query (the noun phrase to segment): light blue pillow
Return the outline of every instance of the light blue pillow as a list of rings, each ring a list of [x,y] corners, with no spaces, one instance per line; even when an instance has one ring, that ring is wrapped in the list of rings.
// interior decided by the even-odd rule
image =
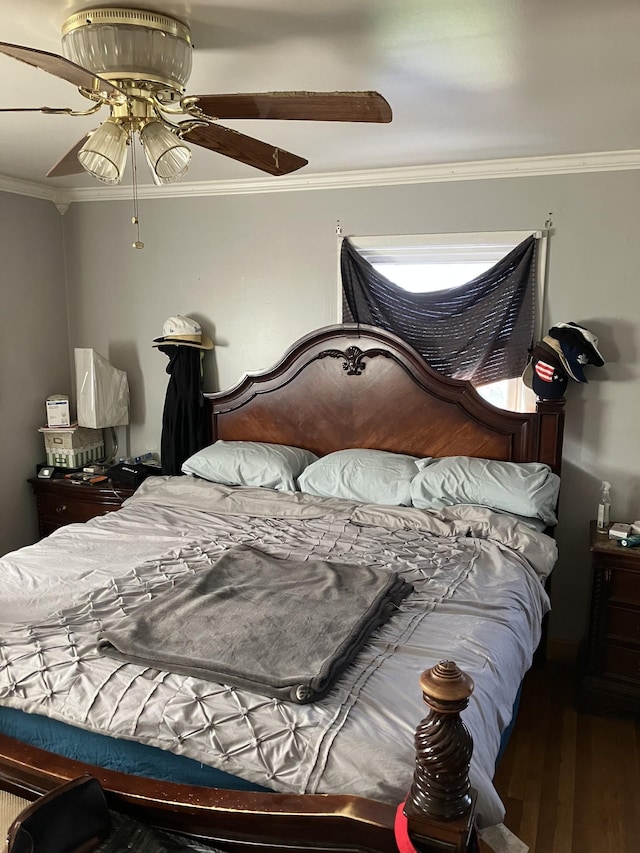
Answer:
[[[330,453],[308,466],[298,478],[298,486],[301,491],[317,496],[342,498],[360,502],[387,505],[411,505],[410,484],[418,469],[416,464],[419,460],[413,456],[371,449],[348,449]]]
[[[182,471],[216,483],[234,486],[255,486],[287,491],[296,491],[296,479],[306,466],[314,462],[318,457],[310,451],[296,447],[262,442],[218,440],[213,444],[194,454],[183,463]]]
[[[558,523],[555,513],[559,493],[560,479],[546,464],[534,462],[529,463],[507,462],[462,456],[454,456],[430,460],[416,475],[412,481],[410,491],[413,505],[418,508],[437,510],[457,504],[476,504],[522,516],[538,518],[550,525]]]

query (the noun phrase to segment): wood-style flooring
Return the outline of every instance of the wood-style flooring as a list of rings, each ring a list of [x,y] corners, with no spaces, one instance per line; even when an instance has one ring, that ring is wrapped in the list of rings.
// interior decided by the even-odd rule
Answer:
[[[496,773],[496,787],[507,809],[505,824],[535,853],[635,853],[640,850],[640,720],[631,716],[615,718],[577,713],[574,707],[576,675],[574,647],[551,643],[547,663],[530,671],[525,680],[520,709],[512,737]]]

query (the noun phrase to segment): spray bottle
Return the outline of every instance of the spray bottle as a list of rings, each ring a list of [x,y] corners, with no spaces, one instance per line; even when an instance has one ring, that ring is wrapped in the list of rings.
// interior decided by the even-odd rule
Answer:
[[[601,484],[596,526],[599,533],[606,533],[608,530],[610,522],[610,483],[604,480]]]

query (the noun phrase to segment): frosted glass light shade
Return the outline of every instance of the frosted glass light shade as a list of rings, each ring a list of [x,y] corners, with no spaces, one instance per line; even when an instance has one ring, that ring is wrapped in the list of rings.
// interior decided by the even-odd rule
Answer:
[[[191,159],[191,151],[188,146],[183,143],[175,133],[168,129],[164,123],[158,120],[152,120],[146,124],[140,133],[140,140],[146,155],[147,161],[156,181],[160,183],[170,183],[179,179],[187,172]]]
[[[178,20],[152,11],[118,7],[104,7],[84,10],[71,16],[63,25],[62,46],[65,57],[98,75],[112,81],[132,79],[159,82],[179,91],[184,89],[192,69],[192,49],[189,28]]]
[[[89,138],[78,152],[78,159],[83,168],[93,176],[103,182],[109,184],[116,184],[120,182],[126,165],[128,134],[115,119],[110,118],[105,120]]]

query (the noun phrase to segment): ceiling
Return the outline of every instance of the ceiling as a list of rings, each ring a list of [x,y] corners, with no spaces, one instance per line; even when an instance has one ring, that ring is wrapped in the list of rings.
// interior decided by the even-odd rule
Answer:
[[[222,122],[310,160],[298,176],[487,160],[640,150],[640,3],[636,0],[365,0],[220,0],[95,3],[66,0],[0,0],[0,39],[60,54],[60,25],[73,12],[93,6],[116,5],[151,9],[178,17],[189,24],[195,49],[188,94],[293,90],[378,90],[393,108],[393,123],[380,125],[266,121]],[[0,177],[61,188],[83,188],[97,184],[88,174],[47,180],[46,171],[85,133],[96,125],[96,118],[0,112]],[[86,110],[87,104],[71,84],[5,56],[0,56],[0,107],[69,107]],[[263,175],[247,166],[194,146],[192,165],[183,182],[236,181]],[[152,183],[144,167],[138,171],[140,184]]]

